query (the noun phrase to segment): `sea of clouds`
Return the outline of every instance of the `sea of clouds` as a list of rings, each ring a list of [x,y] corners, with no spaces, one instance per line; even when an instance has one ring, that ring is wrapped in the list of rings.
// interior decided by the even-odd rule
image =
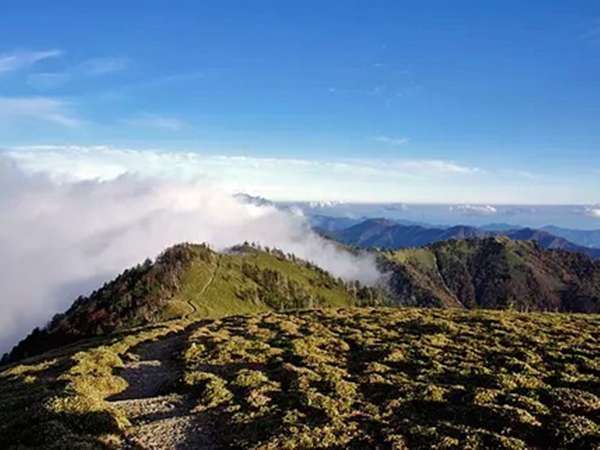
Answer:
[[[2,308],[0,316],[0,351],[6,351],[35,326],[42,326],[56,313],[65,310],[78,295],[87,294],[125,269],[159,253],[169,246],[181,242],[207,242],[217,251],[248,240],[272,247],[277,247],[313,262],[335,275],[348,280],[357,279],[366,284],[375,282],[379,274],[371,257],[351,255],[312,232],[301,214],[283,211],[269,205],[259,206],[238,200],[228,193],[203,181],[176,182],[162,178],[117,173],[111,178],[70,179],[41,171],[24,170],[16,158],[0,153],[0,215],[2,222],[0,229]]]

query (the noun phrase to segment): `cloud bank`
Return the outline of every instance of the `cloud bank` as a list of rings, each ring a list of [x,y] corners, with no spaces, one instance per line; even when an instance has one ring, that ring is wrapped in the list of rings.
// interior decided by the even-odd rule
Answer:
[[[474,182],[483,175],[480,169],[449,161],[421,159],[370,160],[366,159],[324,160],[260,157],[240,155],[219,155],[185,151],[140,150],[105,146],[47,145],[14,148],[9,154],[31,171],[48,171],[56,176],[109,179],[125,173],[136,173],[146,176],[155,176],[167,179],[187,180],[206,179],[231,193],[244,192],[254,195],[264,195],[273,200],[344,201],[364,202],[381,201],[397,201],[426,202],[434,196],[432,191],[443,191],[446,199],[451,202],[466,191],[459,186],[466,181]],[[136,125],[159,126],[174,129],[185,124],[170,120],[157,120],[150,115],[150,120],[135,121]]]
[[[366,283],[374,282],[379,275],[371,258],[351,256],[310,231],[303,217],[283,212],[271,206],[259,206],[242,202],[203,179],[194,183],[179,183],[131,175],[123,175],[104,180],[57,181],[44,173],[33,174],[22,170],[12,157],[0,156],[0,213],[3,225],[0,229],[3,268],[0,272],[0,284],[3,289],[0,323],[0,351],[5,351],[32,328],[47,322],[54,313],[64,310],[77,295],[88,293],[126,268],[156,255],[169,246],[182,241],[207,242],[217,249],[222,249],[247,240],[281,248],[313,262],[338,276],[348,279],[358,279]]]

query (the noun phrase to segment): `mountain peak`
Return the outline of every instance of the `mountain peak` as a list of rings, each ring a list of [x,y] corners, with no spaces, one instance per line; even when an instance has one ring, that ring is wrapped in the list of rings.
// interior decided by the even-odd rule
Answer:
[[[17,360],[83,339],[165,320],[216,317],[227,315],[322,306],[347,306],[376,299],[376,295],[367,288],[358,292],[354,284],[350,287],[315,265],[279,250],[246,242],[220,254],[205,244],[182,243],[168,248],[153,261],[148,260],[127,270],[86,297],[79,297],[65,313],[57,314],[44,329],[37,329],[13,349],[5,361]]]

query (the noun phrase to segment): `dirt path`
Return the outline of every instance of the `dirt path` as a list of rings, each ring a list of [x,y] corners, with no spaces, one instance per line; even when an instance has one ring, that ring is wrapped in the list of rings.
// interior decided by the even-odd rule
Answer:
[[[158,449],[192,449],[205,450],[218,448],[212,435],[209,423],[200,416],[191,412],[195,402],[189,396],[174,392],[176,384],[181,375],[181,367],[177,357],[184,347],[188,333],[181,332],[162,339],[141,344],[132,351],[139,359],[126,363],[119,375],[129,383],[128,389],[108,399],[113,405],[125,413],[132,425],[127,431],[127,448]]]
[[[214,280],[219,269],[220,263],[220,259],[218,256],[216,265],[209,279],[199,292],[199,296],[203,296],[208,289],[211,285]],[[193,316],[198,312],[198,309],[194,303],[190,300],[186,301],[190,307],[191,311],[182,318],[187,319]]]

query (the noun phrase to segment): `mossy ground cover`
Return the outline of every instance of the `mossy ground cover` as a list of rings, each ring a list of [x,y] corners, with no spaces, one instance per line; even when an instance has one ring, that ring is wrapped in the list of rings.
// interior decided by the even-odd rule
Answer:
[[[183,330],[186,343],[181,352],[182,373],[179,388],[195,398],[194,412],[213,425],[223,448],[456,448],[597,448],[600,443],[600,315],[514,313],[506,311],[470,311],[403,308],[327,309],[226,317],[192,324],[179,321],[133,330],[55,351],[0,371],[0,448],[120,448],[129,420],[104,399],[127,388],[127,382],[117,375],[125,357],[137,344]]]
[[[225,447],[242,448],[589,448],[600,445],[600,317],[596,316],[550,314],[520,314],[511,312],[401,309],[346,309],[225,318],[195,331],[184,355],[186,366],[185,384],[198,395],[197,413],[211,415]]]

